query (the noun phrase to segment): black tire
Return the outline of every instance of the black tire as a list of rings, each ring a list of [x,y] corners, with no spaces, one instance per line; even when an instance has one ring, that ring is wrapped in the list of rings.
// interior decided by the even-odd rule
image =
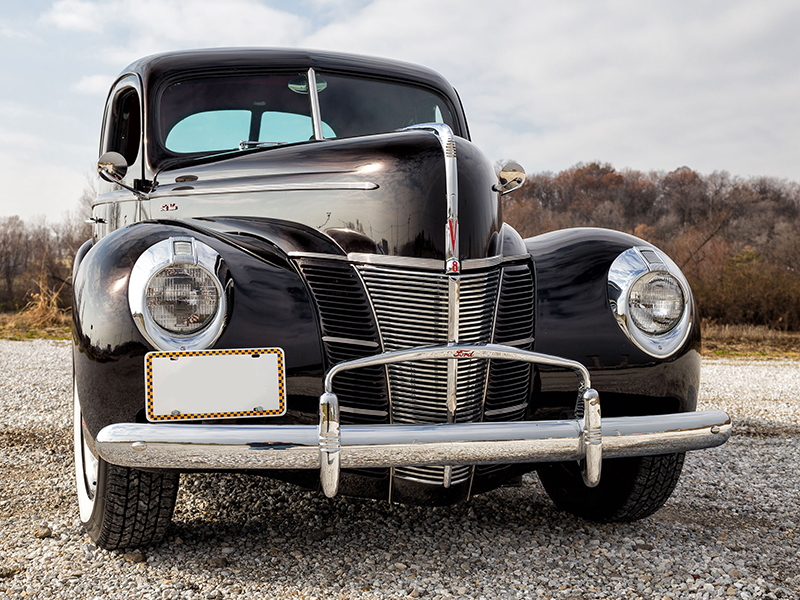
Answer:
[[[669,498],[678,482],[684,461],[685,453],[663,455],[603,460],[600,483],[595,488],[589,488],[584,485],[578,463],[549,463],[537,467],[538,475],[547,493],[558,508],[585,519],[598,522],[630,522],[650,516],[662,507]]]
[[[166,534],[175,506],[179,480],[178,473],[153,473],[108,464],[100,458],[98,474],[97,497],[92,515],[84,527],[96,544],[104,549],[114,549],[150,546],[161,542]]]
[[[174,511],[179,483],[179,474],[175,472],[149,472],[113,465],[92,455],[84,438],[79,402],[76,393],[75,398],[75,456],[77,489],[81,521],[88,534],[98,546],[109,550],[123,548],[144,547],[159,543],[165,536]]]

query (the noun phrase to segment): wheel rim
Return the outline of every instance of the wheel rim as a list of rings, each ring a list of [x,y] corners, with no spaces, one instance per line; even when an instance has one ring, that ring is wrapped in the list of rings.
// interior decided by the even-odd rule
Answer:
[[[81,408],[76,387],[74,385],[74,446],[76,482],[80,516],[82,523],[88,522],[91,517],[94,507],[96,495],[99,461],[92,453],[87,444],[83,433]]]

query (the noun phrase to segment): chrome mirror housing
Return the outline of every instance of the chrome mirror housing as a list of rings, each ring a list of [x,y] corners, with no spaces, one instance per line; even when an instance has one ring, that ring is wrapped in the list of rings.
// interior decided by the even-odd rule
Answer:
[[[501,169],[498,177],[500,182],[491,188],[502,195],[507,194],[521,187],[525,183],[526,175],[524,168],[516,162],[512,161],[505,164]]]
[[[147,194],[130,186],[122,181],[127,173],[128,166],[126,160],[120,153],[114,152],[107,152],[98,159],[97,168],[100,177],[106,181],[117,185],[133,193],[141,199],[149,199]]]
[[[107,152],[98,159],[97,168],[99,174],[103,179],[112,183],[120,184],[126,175],[128,166],[125,158],[120,153],[114,152]]]

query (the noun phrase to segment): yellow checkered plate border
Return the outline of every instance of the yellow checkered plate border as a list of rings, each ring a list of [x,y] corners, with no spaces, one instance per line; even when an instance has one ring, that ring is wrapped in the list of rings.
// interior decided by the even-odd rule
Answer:
[[[286,413],[285,373],[283,349],[277,348],[258,348],[256,349],[231,349],[188,351],[151,352],[146,355],[145,360],[146,404],[147,419],[152,422],[169,421],[220,419],[247,417],[280,416]],[[277,355],[279,407],[274,409],[258,411],[254,410],[248,411],[219,412],[207,413],[156,414],[154,407],[153,374],[153,360],[172,359],[186,357],[243,355],[253,355],[255,354],[272,354]]]

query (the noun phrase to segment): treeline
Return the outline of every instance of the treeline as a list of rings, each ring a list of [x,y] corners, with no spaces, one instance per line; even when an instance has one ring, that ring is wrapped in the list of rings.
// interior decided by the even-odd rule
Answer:
[[[800,331],[800,188],[797,184],[771,178],[740,179],[725,172],[702,175],[685,166],[668,173],[627,170],[617,171],[610,164],[594,163],[578,165],[558,173],[539,173],[530,177],[521,190],[504,197],[504,218],[525,237],[565,227],[604,227],[629,232],[654,244],[669,254],[683,270],[691,284],[703,318],[722,324],[764,325],[779,330]]]
[[[82,244],[91,237],[91,226],[83,220],[91,214],[91,202],[96,193],[88,187],[75,209],[67,213],[57,222],[50,222],[43,215],[26,221],[17,216],[0,217],[0,311],[14,311],[22,309],[32,300],[40,298],[42,294],[63,308],[69,307],[72,295],[71,281],[73,258]]]
[[[780,330],[800,331],[800,185],[771,178],[740,179],[724,172],[702,175],[686,167],[667,173],[626,170],[618,171],[606,163],[580,164],[558,173],[541,173],[530,176],[522,189],[504,197],[504,217],[525,237],[561,228],[588,226],[616,229],[634,234],[666,251],[687,274],[700,307],[702,317],[721,324],[763,325]],[[89,214],[94,191],[88,187],[76,210],[55,224],[41,218],[25,222],[18,217],[0,217],[0,310],[19,310],[45,285],[50,292],[59,291],[58,303],[67,308],[71,297],[70,279],[73,255],[90,234],[90,228],[82,219]]]

